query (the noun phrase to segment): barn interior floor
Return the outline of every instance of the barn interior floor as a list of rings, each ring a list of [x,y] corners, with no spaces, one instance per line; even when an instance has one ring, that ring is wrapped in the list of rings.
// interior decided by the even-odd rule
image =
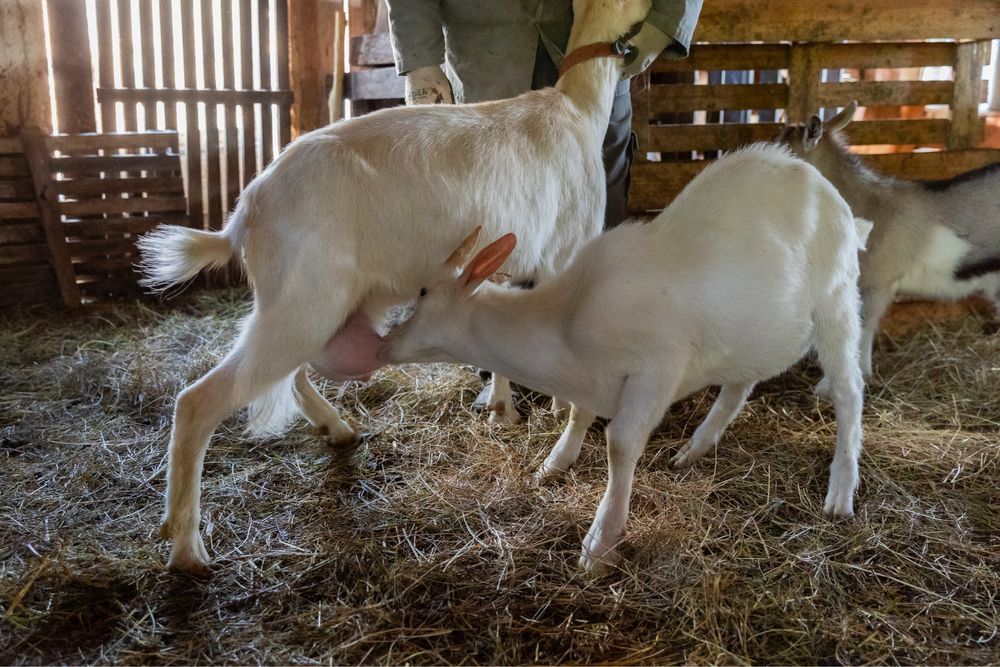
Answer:
[[[224,423],[208,451],[203,488],[204,529],[215,572],[204,581],[163,571],[168,545],[157,537],[172,403],[178,390],[207,370],[226,349],[249,302],[245,292],[221,291],[184,297],[172,306],[134,304],[65,311],[28,309],[0,313],[0,663],[422,663],[997,663],[1000,658],[1000,341],[994,316],[980,307],[899,306],[879,341],[865,409],[865,445],[855,519],[830,522],[821,513],[835,432],[831,406],[810,393],[820,373],[810,361],[761,386],[713,454],[686,471],[671,470],[667,461],[707,412],[714,392],[700,393],[674,406],[639,461],[622,567],[597,580],[576,572],[578,549],[604,488],[606,472],[600,431],[591,431],[579,464],[562,481],[539,489],[530,479],[560,431],[542,401],[522,403],[530,418],[519,427],[493,426],[467,409],[480,384],[468,367],[408,366],[378,372],[370,383],[322,387],[369,439],[351,452],[331,449],[303,421],[279,439],[250,440],[236,417]]]

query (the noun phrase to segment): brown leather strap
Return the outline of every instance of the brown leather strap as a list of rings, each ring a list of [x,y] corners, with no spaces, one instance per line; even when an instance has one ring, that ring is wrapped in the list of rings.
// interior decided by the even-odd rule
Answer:
[[[625,53],[622,53],[617,43],[592,43],[580,47],[567,54],[563,59],[559,68],[559,74],[561,78],[570,69],[576,65],[586,61],[600,57],[607,57],[624,58]]]

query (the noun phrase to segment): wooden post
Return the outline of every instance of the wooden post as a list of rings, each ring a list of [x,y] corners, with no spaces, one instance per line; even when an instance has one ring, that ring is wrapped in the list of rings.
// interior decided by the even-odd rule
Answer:
[[[52,69],[54,80],[54,103],[56,108],[58,131],[69,134],[96,132],[95,100],[93,75],[89,56],[86,3],[78,0],[49,0],[48,7],[52,54]]]
[[[821,75],[821,71],[814,59],[815,47],[811,44],[794,43],[792,47],[788,72],[788,98],[785,111],[787,122],[792,123],[805,123],[814,114],[819,113],[818,97]]]
[[[72,306],[80,305],[81,295],[76,279],[59,211],[47,191],[48,186],[51,181],[51,169],[43,132],[38,128],[25,128],[23,135],[25,153],[33,181],[51,262],[56,275],[62,299],[65,304]]]
[[[979,41],[962,43],[957,46],[954,74],[954,90],[951,108],[952,114],[951,124],[947,145],[950,150],[971,148],[978,142],[982,126],[978,112],[982,81],[982,73],[988,42]]]
[[[991,58],[992,70],[992,74],[989,86],[989,95],[988,108],[991,113],[1000,113],[1000,39],[992,41],[992,53]]]
[[[323,98],[322,77],[320,73],[323,69],[323,54],[329,50],[329,45],[322,43],[326,39],[320,35],[320,0],[298,0],[289,4],[289,50],[290,84],[295,97],[295,102],[292,111],[293,134],[297,136],[322,126]]]
[[[13,135],[30,126],[40,127],[45,132],[51,132],[51,105],[48,87],[48,74],[42,6],[38,0],[3,0],[0,4],[0,80],[0,136]]]
[[[346,22],[343,10],[338,8],[334,12],[333,42],[330,65],[330,76],[332,81],[328,101],[328,122],[335,122],[343,118],[344,98],[343,86],[345,74],[345,52]]]

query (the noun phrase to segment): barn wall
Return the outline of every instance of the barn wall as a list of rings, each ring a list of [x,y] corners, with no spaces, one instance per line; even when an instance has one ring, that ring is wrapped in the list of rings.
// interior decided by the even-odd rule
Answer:
[[[48,74],[42,6],[41,0],[1,0],[0,5],[0,136],[10,136],[30,126],[36,126],[51,132],[51,112],[48,85]]]

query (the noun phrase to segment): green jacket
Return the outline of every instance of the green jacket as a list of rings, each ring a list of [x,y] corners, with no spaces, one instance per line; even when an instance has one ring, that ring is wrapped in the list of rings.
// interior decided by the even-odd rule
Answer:
[[[388,0],[390,30],[397,70],[401,74],[424,66],[443,65],[452,84],[456,102],[471,102],[512,97],[530,89],[538,42],[541,37],[555,63],[560,61],[568,40],[572,19],[572,0]],[[703,0],[652,0],[652,9],[646,20],[674,40],[665,55],[675,57],[686,57]]]

